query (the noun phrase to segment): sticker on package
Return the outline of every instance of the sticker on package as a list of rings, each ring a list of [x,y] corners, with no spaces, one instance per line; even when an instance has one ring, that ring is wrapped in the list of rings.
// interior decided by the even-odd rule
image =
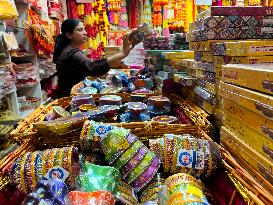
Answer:
[[[178,152],[177,162],[177,166],[181,167],[185,167],[197,169],[204,169],[204,152],[200,151],[188,150],[183,149],[179,149]]]

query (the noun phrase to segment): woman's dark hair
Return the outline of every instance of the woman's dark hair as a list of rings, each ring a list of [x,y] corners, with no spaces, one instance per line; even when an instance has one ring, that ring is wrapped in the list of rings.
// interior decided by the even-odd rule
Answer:
[[[53,62],[56,63],[58,58],[65,47],[69,44],[70,40],[66,35],[67,31],[69,33],[73,33],[73,31],[75,28],[75,27],[79,25],[80,21],[79,19],[67,19],[62,23],[61,28],[61,34],[56,38],[55,43],[53,57]]]

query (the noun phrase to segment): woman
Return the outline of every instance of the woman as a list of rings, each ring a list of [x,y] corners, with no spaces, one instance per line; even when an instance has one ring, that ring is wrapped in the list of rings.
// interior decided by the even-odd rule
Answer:
[[[87,34],[81,21],[77,19],[67,19],[62,23],[61,30],[62,34],[60,34],[56,40],[55,45],[53,58],[53,62],[56,64],[58,80],[57,98],[69,96],[72,87],[76,84],[83,80],[87,76],[94,76],[92,77],[103,75],[107,73],[111,67],[118,65],[129,53],[132,47],[127,35],[124,36],[123,43],[123,51],[107,59],[103,59],[95,61],[91,61],[88,57],[86,57],[80,49],[80,46],[86,42],[87,38]]]

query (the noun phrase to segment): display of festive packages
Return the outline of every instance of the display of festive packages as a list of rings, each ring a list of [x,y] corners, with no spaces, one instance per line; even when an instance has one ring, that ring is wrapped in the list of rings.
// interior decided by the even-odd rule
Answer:
[[[266,136],[262,135],[245,125],[246,123],[247,122],[243,122],[236,119],[236,121],[232,116],[231,114],[223,113],[223,125],[233,132],[235,134],[242,140],[253,148],[255,149],[262,154],[267,157],[270,158],[266,150],[270,150],[273,151],[273,142],[272,137],[269,136],[271,134],[269,129],[264,129],[269,131],[268,132],[268,136]]]
[[[213,55],[228,56],[252,56],[250,57],[257,56],[262,56],[273,55],[273,41],[267,40],[269,41],[264,40],[258,41],[259,40],[255,41],[251,40],[253,41],[243,41],[231,42],[213,43],[211,46],[211,51]]]
[[[273,56],[237,56],[213,56],[213,62],[215,67],[221,67],[222,65],[229,64],[250,64],[267,63],[273,63]]]
[[[233,42],[238,42],[234,40],[206,40],[208,41],[204,41],[192,42],[194,41],[189,42],[189,49],[195,51],[200,51],[207,52],[211,51],[211,45],[215,43]]]
[[[228,99],[228,100],[246,108],[249,110],[269,119],[273,120],[273,97],[269,95],[254,91],[237,86],[233,85],[220,81],[219,86],[219,95],[223,98]]]
[[[182,50],[180,51],[176,51],[166,52],[162,52],[162,55],[163,59],[192,59],[194,56],[194,52],[192,51],[188,51]]]
[[[209,52],[196,51],[195,53],[194,51],[194,60],[199,61],[210,63],[213,63],[213,55]]]
[[[272,27],[273,23],[273,17],[271,16],[210,16],[205,18],[198,21],[193,22],[190,26],[192,31],[193,30],[199,30],[203,29],[206,31],[210,29],[211,28],[232,28],[253,27]]]
[[[273,14],[273,7],[271,6],[214,6],[204,13],[207,14],[203,17],[208,16],[272,16]]]
[[[258,152],[236,136],[236,135],[225,127],[222,127],[221,132],[221,143],[246,169],[251,173],[252,173],[251,169],[255,170],[259,173],[271,184],[273,184],[273,180],[272,167],[273,161],[265,157]],[[271,153],[271,157],[273,153],[268,150],[266,152]]]
[[[218,28],[214,27],[216,28],[209,28],[206,30],[196,30],[192,31],[189,35],[189,41],[196,41],[217,40],[223,40],[225,39],[230,40],[251,39],[272,39],[273,37],[273,28],[269,27],[251,27],[231,28]]]
[[[222,65],[221,76],[221,80],[225,82],[233,84],[258,91],[271,94],[273,93],[273,64],[255,64],[251,65],[243,64],[228,64],[223,66]]]
[[[273,142],[273,133],[271,133],[271,130],[273,130],[273,121],[251,111],[244,107],[225,99],[222,100],[222,105],[223,113],[232,117],[237,120],[242,124],[257,132],[265,137],[268,137],[272,139]]]

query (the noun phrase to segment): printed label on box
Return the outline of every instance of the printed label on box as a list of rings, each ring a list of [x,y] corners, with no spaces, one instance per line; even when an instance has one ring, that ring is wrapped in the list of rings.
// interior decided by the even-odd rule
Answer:
[[[204,167],[204,152],[191,150],[179,149],[178,152],[177,162],[177,166],[181,167],[185,167],[199,169],[203,169]]]
[[[273,52],[273,46],[250,46],[249,49],[249,51],[253,53],[258,52]]]

